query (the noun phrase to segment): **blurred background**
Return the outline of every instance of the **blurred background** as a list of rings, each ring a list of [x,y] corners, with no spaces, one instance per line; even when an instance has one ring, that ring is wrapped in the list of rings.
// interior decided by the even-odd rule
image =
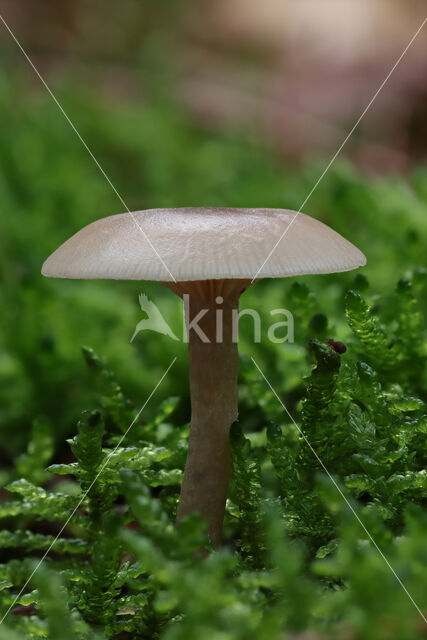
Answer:
[[[1,0],[1,13],[131,210],[153,207],[205,205],[300,208],[331,158],[425,18],[425,0],[200,0],[43,0]],[[159,390],[158,401],[170,394],[182,396],[180,419],[185,423],[189,415],[185,346],[151,333],[128,342],[141,315],[137,295],[143,291],[154,299],[176,332],[181,332],[181,309],[178,300],[160,286],[147,283],[50,281],[40,276],[41,262],[72,233],[97,218],[122,212],[122,206],[5,28],[0,23],[0,265],[1,273],[0,400],[1,458],[6,469],[15,454],[25,449],[33,418],[45,414],[60,444],[64,435],[72,434],[80,411],[94,405],[94,388],[79,351],[85,343],[107,358],[127,393],[140,407],[175,354],[178,358],[175,371]],[[421,32],[328,173],[305,206],[303,211],[325,221],[361,248],[369,258],[366,273],[375,292],[392,291],[398,278],[410,270],[426,266],[427,208],[426,161],[427,27]],[[343,294],[354,282],[354,273],[303,279],[317,295],[317,311],[331,316],[331,337],[345,340],[349,334],[343,318]],[[298,401],[298,388],[310,365],[300,357],[297,327],[295,344],[282,348],[280,364],[270,344],[255,345],[261,358],[292,403]],[[295,295],[294,278],[286,282],[263,281],[247,292],[241,302],[265,312],[284,305],[291,309]],[[249,328],[242,327],[241,353],[253,353]],[[153,401],[146,414],[155,413],[157,404]]]
[[[158,2],[147,0],[98,1],[94,0],[44,0],[2,0],[2,10],[36,64],[55,83],[70,75],[102,93],[105,99],[143,101],[152,96],[154,87],[164,93],[171,91],[176,100],[201,124],[210,128],[237,127],[241,135],[258,136],[273,146],[285,158],[300,160],[309,154],[335,151],[425,17],[425,0],[287,0],[198,0],[165,0]],[[347,152],[358,165],[381,172],[407,168],[410,162],[424,157],[427,140],[425,111],[427,63],[425,33],[412,44],[410,52],[368,118],[363,121]],[[2,33],[2,54],[15,60],[17,51],[7,34]],[[24,59],[13,65],[14,74],[23,71]]]

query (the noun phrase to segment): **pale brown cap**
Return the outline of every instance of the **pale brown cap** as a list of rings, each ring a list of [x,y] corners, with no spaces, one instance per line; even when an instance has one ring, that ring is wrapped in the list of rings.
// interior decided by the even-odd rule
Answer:
[[[254,277],[279,277],[340,272],[354,269],[366,263],[366,258],[360,250],[328,226],[309,216],[291,210],[235,208],[191,207],[172,209],[153,209],[115,215],[98,220],[84,227],[65,242],[44,262],[42,275],[59,278],[145,280],[169,282],[174,280],[178,282],[214,279],[250,279]],[[283,234],[285,234],[267,261],[267,257]]]

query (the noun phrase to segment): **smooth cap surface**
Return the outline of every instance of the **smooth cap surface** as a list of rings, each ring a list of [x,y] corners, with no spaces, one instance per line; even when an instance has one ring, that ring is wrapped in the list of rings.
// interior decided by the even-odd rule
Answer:
[[[44,262],[42,275],[59,278],[149,280],[165,282],[230,278],[253,278],[281,237],[285,234],[256,277],[277,277],[340,272],[354,269],[367,263],[364,254],[352,244],[325,224],[305,214],[283,209],[248,209],[199,207],[200,208],[153,209],[115,215],[98,220],[84,227],[65,242]]]

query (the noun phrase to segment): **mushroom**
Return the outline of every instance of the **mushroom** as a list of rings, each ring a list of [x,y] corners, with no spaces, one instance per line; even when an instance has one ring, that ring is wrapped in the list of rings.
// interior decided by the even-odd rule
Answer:
[[[188,454],[184,472],[177,516],[178,520],[190,512],[197,511],[207,518],[210,543],[215,547],[220,545],[225,507],[231,471],[231,459],[229,445],[229,428],[238,416],[237,404],[238,352],[236,334],[239,295],[253,282],[254,275],[273,278],[347,271],[366,264],[365,256],[353,245],[326,225],[302,213],[279,209],[248,209],[199,207],[195,208],[154,209],[110,216],[96,221],[83,228],[64,243],[47,259],[42,268],[43,276],[60,278],[148,280],[161,282],[184,300],[186,323],[189,346],[189,368],[191,403],[191,421]],[[267,261],[263,262],[273,247],[277,247]],[[261,275],[256,273],[262,264]]]

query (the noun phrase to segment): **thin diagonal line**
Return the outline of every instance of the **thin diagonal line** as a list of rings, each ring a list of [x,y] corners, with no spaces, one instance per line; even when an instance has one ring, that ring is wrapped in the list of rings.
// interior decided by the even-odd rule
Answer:
[[[253,357],[250,357],[264,380],[291,420],[298,430],[299,433],[333,484],[356,519],[396,579],[399,584],[426,624],[427,624],[427,619],[417,604],[396,572],[391,565],[389,561],[374,539],[357,513],[317,453],[283,402]]]
[[[116,195],[119,200],[126,210],[131,216],[133,221],[148,243],[153,251],[159,259],[173,281],[176,282],[175,278],[143,229],[138,222],[134,215],[131,211],[105,171],[97,159],[58,100],[48,85],[11,29],[0,13],[0,19],[22,53],[53,100],[61,112],[100,171]]]
[[[175,356],[172,361],[158,382],[129,426],[118,442],[116,446],[108,455],[95,477],[82,497],[48,548],[28,578],[18,594],[3,616],[0,621],[0,625],[2,624],[9,613],[19,599],[29,583],[53,547],[55,543],[69,523],[72,518],[87,496],[93,486],[105,468],[112,456],[120,446],[141,414],[168,373],[174,364],[177,358]]]
[[[251,282],[253,283],[265,265],[269,260],[279,244],[295,221],[299,214],[330,168],[370,108],[375,100],[378,96],[405,55],[417,37],[427,21],[427,18],[425,18],[385,78],[349,132],[339,147],[299,208],[289,223],[261,266],[256,273]]]

